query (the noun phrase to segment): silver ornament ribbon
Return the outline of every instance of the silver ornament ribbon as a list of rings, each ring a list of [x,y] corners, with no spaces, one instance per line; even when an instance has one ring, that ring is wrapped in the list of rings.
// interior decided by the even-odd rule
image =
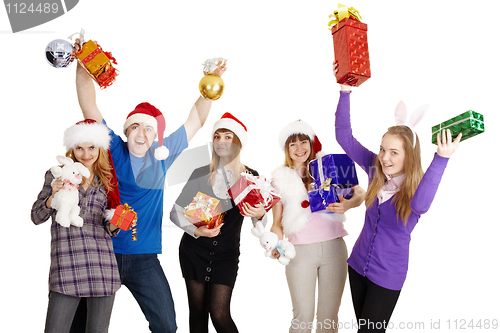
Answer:
[[[205,61],[205,62],[201,64],[204,66],[203,71],[208,72],[212,72],[216,70],[218,66],[215,64],[220,61],[227,62],[227,59],[222,58],[218,57],[220,58],[210,58],[206,60]]]

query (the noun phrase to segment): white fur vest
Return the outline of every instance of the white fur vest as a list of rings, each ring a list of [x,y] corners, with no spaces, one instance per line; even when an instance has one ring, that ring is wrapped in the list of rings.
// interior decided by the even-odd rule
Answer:
[[[309,220],[310,215],[312,214],[310,209],[309,204],[304,208],[302,204],[305,200],[308,203],[308,196],[304,185],[300,177],[295,170],[285,166],[281,166],[272,171],[272,183],[282,198],[281,200],[283,204],[282,222],[281,222],[285,235],[289,235],[300,231],[305,228]],[[344,214],[337,214],[324,210],[317,213],[324,214],[324,217],[332,221],[344,222],[345,218]]]

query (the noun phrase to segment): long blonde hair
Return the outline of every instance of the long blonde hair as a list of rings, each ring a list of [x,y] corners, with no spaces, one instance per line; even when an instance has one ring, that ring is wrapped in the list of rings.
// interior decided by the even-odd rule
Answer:
[[[96,161],[92,164],[93,173],[99,177],[99,181],[98,185],[94,185],[92,181],[92,186],[96,187],[103,186],[106,190],[108,192],[112,191],[113,186],[109,180],[113,178],[112,175],[112,167],[108,157],[108,152],[103,148],[99,146],[99,155]],[[66,157],[71,158],[74,162],[78,162],[76,158],[74,157],[73,152],[73,148],[66,151]],[[83,180],[86,181],[86,177],[83,177]]]
[[[405,225],[411,212],[410,202],[424,174],[421,164],[421,154],[418,136],[416,136],[416,140],[415,149],[413,146],[413,133],[407,126],[393,126],[388,129],[384,136],[388,134],[393,135],[397,135],[402,141],[405,154],[404,165],[405,178],[398,192],[393,196],[392,200],[395,204],[398,219],[403,220]],[[366,207],[371,207],[377,198],[377,194],[385,183],[386,178],[382,170],[381,163],[377,157],[375,164],[375,171],[373,177],[366,194]]]
[[[233,134],[232,144],[237,145],[237,150],[235,158],[235,162],[233,166],[232,171],[235,176],[237,181],[240,177],[241,173],[245,171],[246,167],[241,163],[240,158],[240,153],[242,146],[241,142],[237,135],[232,131],[228,129],[224,128],[220,128],[215,131],[214,135],[220,133],[229,132]],[[214,185],[216,176],[216,172],[220,162],[220,157],[216,154],[214,145],[212,143],[212,156],[210,166],[210,174],[208,178],[208,183],[212,186]]]
[[[305,169],[302,173],[302,181],[306,189],[309,190],[309,186],[313,181],[309,174],[308,169],[308,163],[315,158],[315,155],[313,147],[313,142],[308,135],[301,133],[293,134],[288,137],[285,143],[284,152],[285,150],[285,159],[284,164],[286,167],[293,168],[293,162],[290,156],[289,151],[289,144],[298,140],[301,141],[305,140],[309,140],[310,146],[310,153],[305,163],[304,169]]]

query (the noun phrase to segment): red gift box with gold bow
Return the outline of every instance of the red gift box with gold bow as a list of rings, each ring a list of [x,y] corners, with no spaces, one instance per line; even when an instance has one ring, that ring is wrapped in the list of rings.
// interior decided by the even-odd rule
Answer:
[[[330,25],[335,24],[330,28],[333,38],[335,57],[338,67],[336,78],[338,83],[353,86],[358,86],[371,77],[367,35],[367,24],[360,22],[359,12],[352,7],[348,8],[339,4],[339,9],[329,16],[336,18],[330,22]]]
[[[123,204],[125,205],[120,205],[116,208],[113,216],[110,223],[118,227],[123,230],[128,230],[135,226],[137,219],[137,213],[127,204]]]

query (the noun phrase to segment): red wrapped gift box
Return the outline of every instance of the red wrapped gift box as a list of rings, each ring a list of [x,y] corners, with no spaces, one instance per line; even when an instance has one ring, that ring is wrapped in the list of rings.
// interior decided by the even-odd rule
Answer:
[[[336,77],[338,83],[353,86],[358,86],[371,77],[367,35],[367,25],[355,19],[345,18],[336,25],[331,28],[334,45],[335,59],[338,64],[338,70]]]
[[[137,218],[137,213],[127,204],[119,205],[115,210],[113,217],[110,222],[110,223],[115,225],[123,230],[128,230],[136,224]]]
[[[243,202],[246,202],[252,206],[253,206],[259,203],[264,205],[266,212],[267,212],[282,199],[280,195],[276,193],[270,182],[263,177],[254,176],[247,173],[242,173],[242,175],[238,181],[227,191],[242,213],[242,208]]]
[[[224,215],[221,211],[220,201],[205,194],[201,192],[198,192],[191,203],[185,208],[185,217],[193,224],[197,227],[200,227],[206,224],[209,229],[213,229],[223,223]]]

